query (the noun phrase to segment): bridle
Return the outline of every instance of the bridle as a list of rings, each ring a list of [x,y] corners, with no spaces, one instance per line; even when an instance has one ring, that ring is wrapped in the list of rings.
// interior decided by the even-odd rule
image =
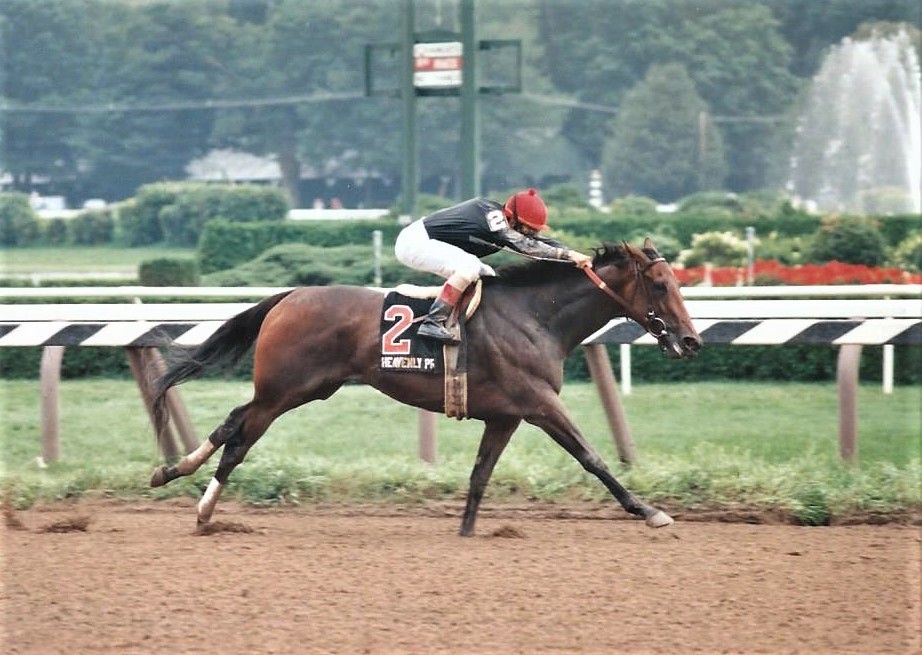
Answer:
[[[646,315],[640,316],[634,311],[632,303],[628,303],[622,296],[608,286],[595,272],[591,267],[585,267],[583,270],[592,283],[611,298],[624,309],[628,316],[639,324],[652,336],[657,339],[662,349],[669,346],[664,342],[668,334],[668,330],[664,321],[656,315],[652,305],[651,296],[647,278],[644,273],[657,264],[666,262],[665,258],[661,257],[653,258],[643,266],[632,257],[631,261],[633,273],[636,281],[634,295],[642,288],[646,298],[647,310]]]

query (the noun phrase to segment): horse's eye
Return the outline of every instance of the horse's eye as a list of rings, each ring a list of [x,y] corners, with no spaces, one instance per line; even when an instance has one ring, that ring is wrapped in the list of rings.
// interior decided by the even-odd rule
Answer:
[[[654,282],[652,286],[654,291],[658,295],[665,295],[667,291],[667,283],[656,281],[658,282]]]

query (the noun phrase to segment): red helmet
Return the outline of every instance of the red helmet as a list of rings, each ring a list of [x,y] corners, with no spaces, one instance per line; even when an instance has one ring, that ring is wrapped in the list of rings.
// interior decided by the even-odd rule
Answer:
[[[505,215],[509,218],[517,220],[527,226],[539,231],[547,228],[547,207],[534,188],[530,188],[525,191],[513,194],[507,199],[503,207]]]

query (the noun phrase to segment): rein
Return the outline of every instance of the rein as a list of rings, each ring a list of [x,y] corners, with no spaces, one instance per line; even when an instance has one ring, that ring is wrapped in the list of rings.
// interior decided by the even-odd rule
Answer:
[[[622,306],[632,319],[645,328],[649,334],[660,341],[667,336],[668,332],[664,321],[655,314],[650,301],[650,296],[646,281],[643,277],[643,273],[656,264],[666,262],[665,258],[659,257],[651,260],[643,269],[636,261],[632,259],[633,271],[636,280],[642,284],[647,301],[648,312],[641,318],[633,310],[630,304],[619,294],[607,285],[595,272],[590,266],[582,269],[593,284],[617,303]]]

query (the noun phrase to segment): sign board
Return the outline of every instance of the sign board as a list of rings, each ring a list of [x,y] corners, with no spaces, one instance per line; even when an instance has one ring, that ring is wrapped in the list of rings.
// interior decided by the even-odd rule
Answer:
[[[460,87],[462,83],[463,55],[463,44],[459,41],[449,41],[445,42],[431,42],[415,43],[413,47],[414,68],[413,79],[414,87],[418,89],[442,89]]]

